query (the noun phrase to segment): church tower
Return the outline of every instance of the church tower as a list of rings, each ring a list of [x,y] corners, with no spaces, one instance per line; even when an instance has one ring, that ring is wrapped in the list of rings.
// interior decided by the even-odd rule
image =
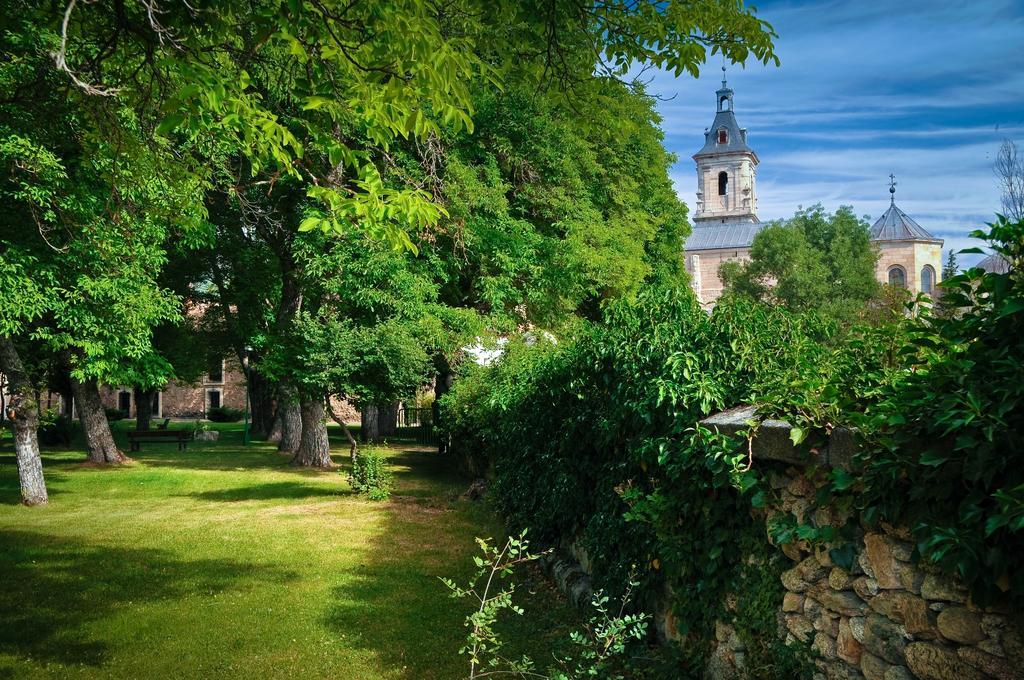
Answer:
[[[698,183],[696,211],[694,219],[698,227],[716,224],[757,223],[756,170],[759,160],[756,154],[747,144],[747,130],[738,126],[734,111],[733,89],[729,88],[725,79],[723,66],[722,88],[717,91],[717,111],[712,126],[705,131],[705,144],[693,157],[697,165]]]
[[[701,304],[709,309],[724,291],[718,268],[725,262],[748,260],[753,239],[762,227],[757,217],[756,172],[759,159],[747,142],[747,130],[738,126],[734,111],[733,90],[728,87],[723,68],[722,87],[716,93],[716,114],[712,126],[705,130],[705,144],[693,157],[697,167],[698,187],[693,230],[684,247],[684,258],[691,284]]]

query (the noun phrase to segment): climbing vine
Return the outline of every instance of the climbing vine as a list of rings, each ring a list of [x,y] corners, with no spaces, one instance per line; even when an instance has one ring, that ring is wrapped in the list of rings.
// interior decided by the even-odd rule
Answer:
[[[648,611],[666,601],[673,603],[672,623],[696,669],[711,647],[714,622],[733,619],[759,665],[792,671],[803,659],[798,651],[788,654],[765,638],[774,606],[750,597],[751,592],[778,594],[779,555],[748,563],[755,545],[765,546],[767,527],[776,543],[800,539],[832,548],[838,563],[848,556],[851,527],[760,521],[772,494],[744,439],[721,436],[697,425],[709,413],[743,403],[758,405],[759,416],[788,419],[794,444],[816,452],[838,427],[854,428],[862,445],[850,470],[834,469],[817,501],[850,509],[853,523],[895,522],[913,529],[918,556],[964,578],[980,601],[1008,591],[1016,599],[1024,589],[1020,558],[1024,553],[1024,472],[1019,465],[1024,424],[1024,288],[1019,271],[1024,255],[1024,225],[1000,219],[984,236],[1013,264],[1009,275],[970,271],[944,283],[943,313],[932,314],[926,301],[917,301],[908,312],[862,328],[840,329],[811,313],[800,314],[738,298],[725,301],[709,316],[686,290],[651,290],[608,307],[602,319],[555,343],[509,346],[501,362],[460,379],[442,404],[455,455],[472,458],[493,476],[494,501],[513,526],[529,527],[536,540],[552,544],[574,536],[590,561],[597,585],[615,596],[628,579],[629,565],[642,565],[638,606]],[[730,606],[729,593],[748,594]]]

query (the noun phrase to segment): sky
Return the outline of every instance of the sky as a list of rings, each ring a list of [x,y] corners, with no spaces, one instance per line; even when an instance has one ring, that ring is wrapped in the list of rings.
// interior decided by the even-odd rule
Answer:
[[[873,223],[889,204],[889,173],[897,175],[896,204],[930,232],[946,240],[945,249],[979,245],[966,235],[992,220],[999,207],[999,189],[991,166],[1002,139],[1011,138],[1024,150],[1024,0],[977,0],[973,2],[848,0],[844,2],[770,1],[753,3],[778,34],[775,47],[782,66],[728,65],[727,80],[735,92],[735,111],[740,126],[748,128],[748,142],[758,154],[758,213],[761,221],[792,216],[798,208],[820,203],[830,210],[846,204]],[[668,148],[680,158],[671,171],[677,193],[693,210],[697,177],[691,156],[703,145],[703,130],[712,123],[722,63],[717,55],[705,66],[699,79],[647,72],[648,91],[663,98],[658,104]],[[960,265],[970,265],[981,256],[962,255]]]

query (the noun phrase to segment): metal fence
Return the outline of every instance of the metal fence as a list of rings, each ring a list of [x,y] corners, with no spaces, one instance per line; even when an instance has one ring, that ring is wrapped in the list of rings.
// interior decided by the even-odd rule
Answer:
[[[439,442],[438,437],[433,425],[433,413],[431,408],[423,408],[407,407],[403,405],[399,409],[397,415],[397,429],[399,435],[407,436],[415,440],[417,444],[429,446],[437,446]]]

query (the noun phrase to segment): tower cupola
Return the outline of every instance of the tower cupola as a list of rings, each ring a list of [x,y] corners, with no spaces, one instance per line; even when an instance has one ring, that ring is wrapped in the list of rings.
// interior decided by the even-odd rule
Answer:
[[[759,161],[756,154],[748,144],[747,130],[740,127],[736,119],[734,107],[734,91],[728,85],[723,68],[722,87],[716,91],[716,113],[713,123],[705,132],[705,144],[693,157],[697,165],[698,179],[697,206],[694,217],[696,224],[757,223],[756,210],[756,168]]]

